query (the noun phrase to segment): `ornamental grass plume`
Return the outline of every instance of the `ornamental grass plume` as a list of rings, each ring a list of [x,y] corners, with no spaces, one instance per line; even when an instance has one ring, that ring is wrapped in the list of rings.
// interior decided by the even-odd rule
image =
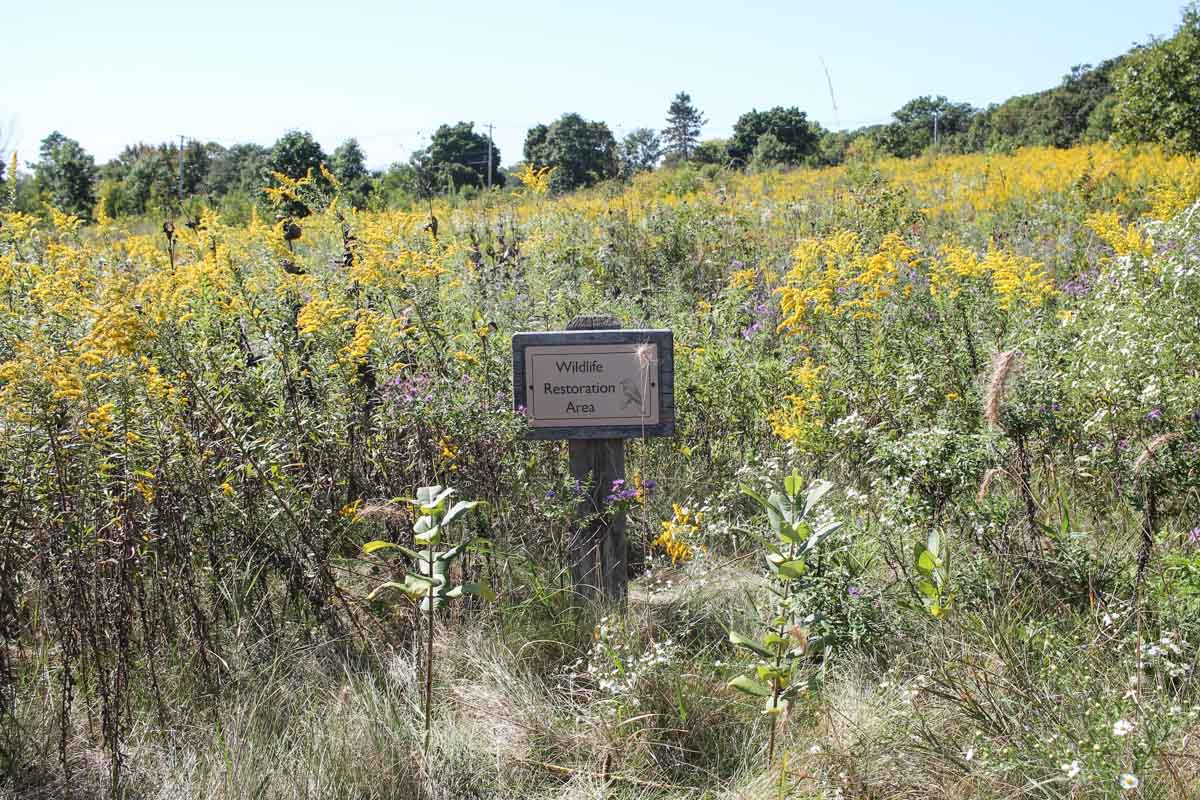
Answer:
[[[993,361],[993,367],[985,394],[983,412],[985,418],[992,427],[1001,428],[1000,418],[1001,406],[1006,389],[1008,380],[1013,371],[1016,359],[1016,351],[1011,351],[998,352]]]

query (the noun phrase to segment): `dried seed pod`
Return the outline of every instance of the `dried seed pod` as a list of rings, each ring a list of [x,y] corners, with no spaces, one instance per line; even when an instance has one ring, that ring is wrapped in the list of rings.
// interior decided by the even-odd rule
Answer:
[[[297,240],[301,237],[302,231],[299,225],[291,221],[286,221],[283,226],[283,238],[289,242]]]

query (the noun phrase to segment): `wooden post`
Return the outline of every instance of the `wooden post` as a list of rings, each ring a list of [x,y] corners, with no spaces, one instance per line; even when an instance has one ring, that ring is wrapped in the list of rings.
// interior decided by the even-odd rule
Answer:
[[[579,521],[568,547],[568,555],[574,591],[581,600],[594,600],[599,596],[609,601],[624,602],[627,593],[625,514],[607,514],[604,498],[612,492],[613,481],[625,479],[624,438],[582,439],[569,439],[569,462],[571,474],[580,487],[589,487],[581,495],[577,507]],[[609,315],[578,316],[567,325],[567,330],[612,330],[621,328],[618,319]]]
[[[625,514],[612,512],[605,498],[613,493],[613,482],[625,479],[624,439],[674,434],[673,332],[665,329],[622,329],[614,316],[576,316],[564,331],[520,332],[513,334],[513,400],[516,411],[527,416],[526,437],[533,439],[568,439],[571,474],[578,485],[588,487],[576,501],[577,522],[568,543],[569,567],[576,599],[622,602],[627,596]]]

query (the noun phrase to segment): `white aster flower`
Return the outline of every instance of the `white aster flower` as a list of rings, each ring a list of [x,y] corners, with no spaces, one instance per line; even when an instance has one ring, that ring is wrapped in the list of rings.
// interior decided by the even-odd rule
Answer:
[[[1119,781],[1121,788],[1127,791],[1135,789],[1140,785],[1140,781],[1137,776],[1131,773],[1124,773],[1121,776]]]
[[[1081,771],[1081,763],[1077,760],[1073,760],[1072,762],[1061,764],[1060,767],[1068,779],[1074,779]]]
[[[1112,725],[1112,732],[1114,736],[1123,737],[1133,730],[1134,725],[1131,723],[1123,719],[1119,719]]]

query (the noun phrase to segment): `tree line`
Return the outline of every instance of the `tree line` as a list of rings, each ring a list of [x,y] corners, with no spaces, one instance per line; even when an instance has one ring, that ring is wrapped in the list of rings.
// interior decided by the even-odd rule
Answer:
[[[521,162],[534,170],[549,170],[551,190],[565,192],[659,168],[690,165],[746,170],[839,164],[851,157],[883,155],[908,158],[931,152],[1005,151],[1024,146],[1066,147],[1091,141],[1154,142],[1176,152],[1200,152],[1200,7],[1195,2],[1184,9],[1182,20],[1173,37],[1154,40],[1098,65],[1075,66],[1056,87],[982,108],[936,96],[917,97],[896,110],[888,123],[841,131],[827,130],[794,105],[742,113],[727,139],[702,139],[706,118],[687,92],[679,92],[668,104],[663,129],[636,128],[617,141],[608,125],[571,112],[527,130]],[[369,171],[360,144],[352,137],[327,155],[309,132],[289,131],[271,146],[191,142],[131,145],[102,166],[75,141],[56,131],[41,142],[38,160],[22,173],[13,156],[0,203],[33,213],[47,204],[86,219],[184,211],[187,205],[209,203],[233,218],[246,219],[276,172],[297,180],[310,172],[318,182],[336,180],[343,200],[357,208],[403,205],[444,193],[464,194],[513,186],[498,147],[469,121],[439,126],[423,149],[384,170]],[[5,164],[0,161],[0,180],[5,180]]]

